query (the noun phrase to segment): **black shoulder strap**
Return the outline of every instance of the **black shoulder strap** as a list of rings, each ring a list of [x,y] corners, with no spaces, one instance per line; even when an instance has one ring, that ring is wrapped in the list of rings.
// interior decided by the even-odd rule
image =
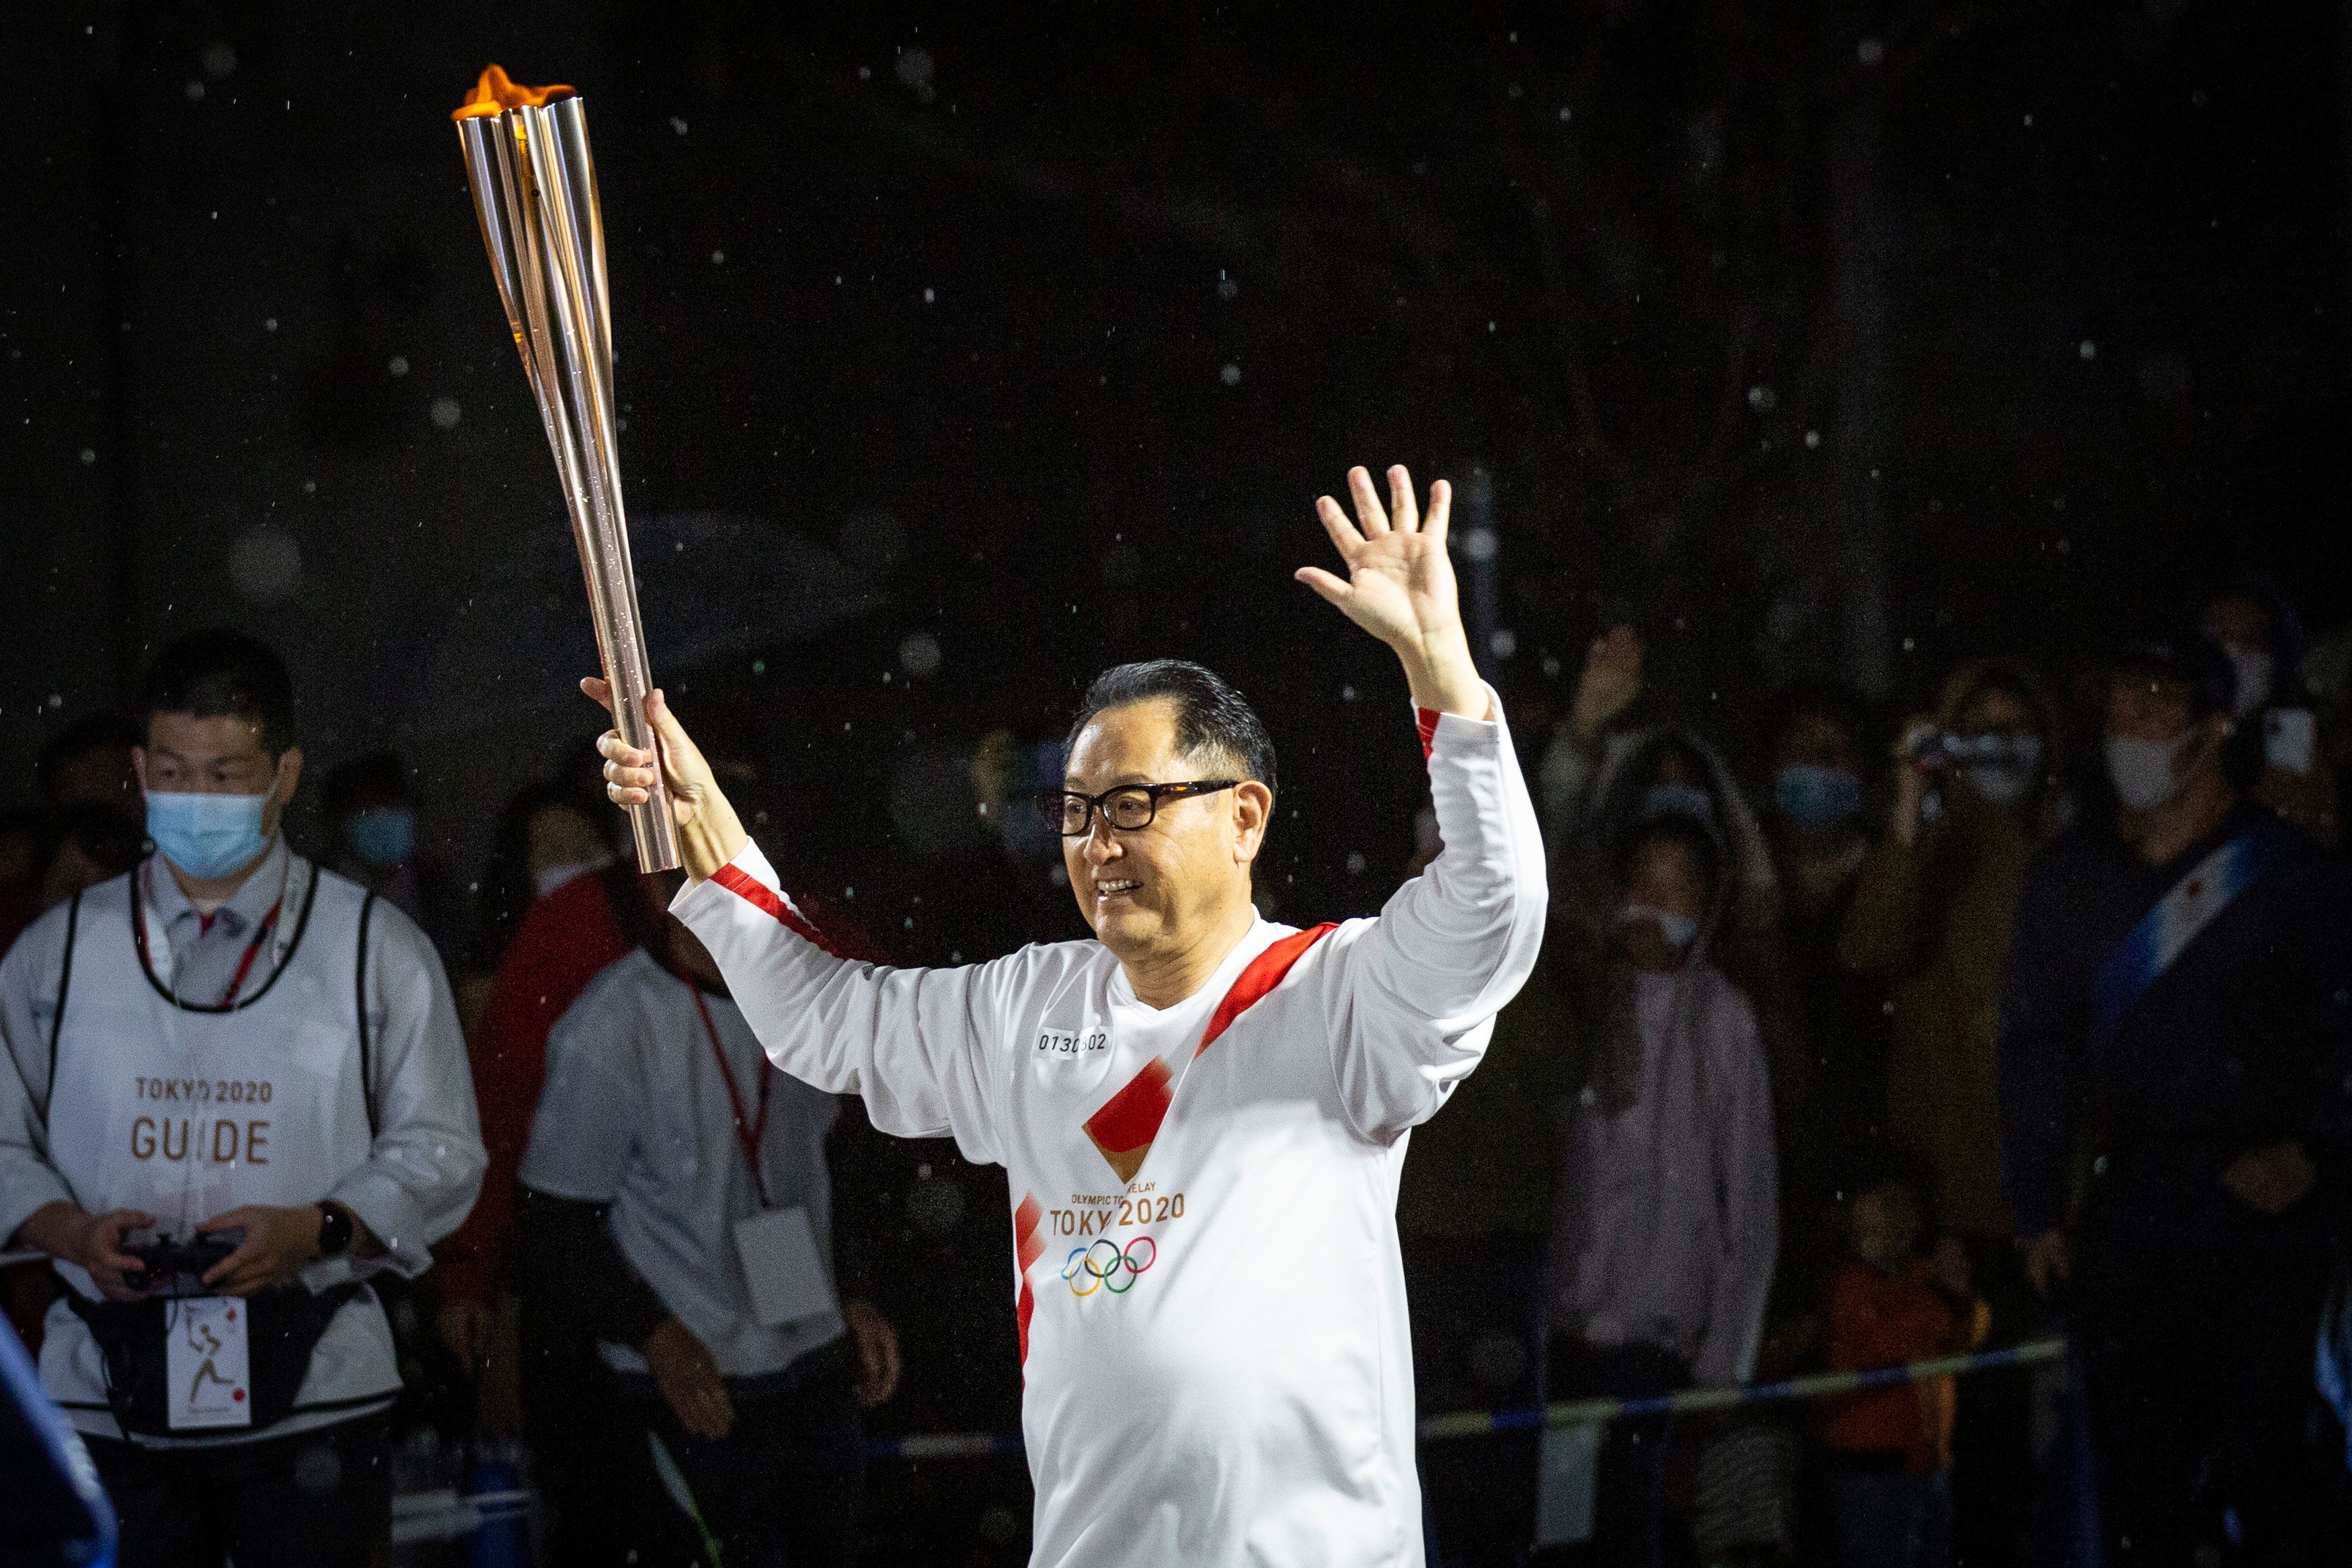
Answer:
[[[67,926],[58,984],[48,1042],[47,1074],[45,1083],[41,1117],[42,1126],[47,1129],[49,1103],[53,1100],[56,1089],[62,1025],[68,994],[78,933],[79,911],[83,891],[78,889],[71,896],[67,921]]]
[[[370,890],[365,896],[359,914],[354,989],[362,1094],[372,1140],[381,1132],[373,1071],[373,1055],[368,1006],[367,980],[368,936],[373,911],[379,895]]]

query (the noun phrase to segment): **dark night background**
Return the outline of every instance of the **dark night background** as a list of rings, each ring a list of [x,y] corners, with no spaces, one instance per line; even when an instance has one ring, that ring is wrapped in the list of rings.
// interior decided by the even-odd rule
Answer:
[[[1888,705],[1919,701],[1958,658],[2004,647],[2055,662],[2234,564],[2275,570],[2322,624],[2346,614],[2352,9],[2168,0],[2084,5],[1664,4],[1373,7],[782,7],[734,3],[243,4],[19,6],[0,26],[0,513],[6,541],[0,801],[31,792],[30,760],[57,727],[112,701],[160,640],[222,621],[263,633],[293,661],[314,767],[392,743],[417,764],[431,847],[470,873],[501,801],[600,727],[568,688],[592,657],[552,468],[492,286],[447,114],[486,61],[585,96],[608,227],[625,476],[659,678],[692,723],[763,771],[785,860],[845,887],[876,934],[927,962],[1076,931],[1066,895],[977,826],[922,826],[983,733],[1048,740],[1086,676],[1118,658],[1177,653],[1222,668],[1261,704],[1284,751],[1274,891],[1295,919],[1369,911],[1409,853],[1419,773],[1393,661],[1288,578],[1327,552],[1310,504],[1354,463],[1402,462],[1488,499],[1498,549],[1488,663],[1529,746],[1563,705],[1585,642],[1619,616],[1645,629],[1665,689],[1740,749],[1761,696],[1801,674],[1842,673]],[[914,1368],[893,1424],[1004,1420],[1014,1390],[1006,1321],[956,1321],[964,1383]],[[1002,1284],[1001,1237],[982,1226],[962,1272]],[[779,560],[789,593],[744,587],[742,563]]]

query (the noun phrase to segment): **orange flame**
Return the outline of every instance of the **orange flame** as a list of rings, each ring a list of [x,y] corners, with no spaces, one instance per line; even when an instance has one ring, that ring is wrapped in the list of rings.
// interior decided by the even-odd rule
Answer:
[[[551,102],[575,95],[572,87],[562,85],[531,88],[514,83],[500,66],[492,63],[484,69],[474,88],[469,90],[461,108],[452,112],[453,121],[497,114],[504,110],[523,106],[542,107]]]

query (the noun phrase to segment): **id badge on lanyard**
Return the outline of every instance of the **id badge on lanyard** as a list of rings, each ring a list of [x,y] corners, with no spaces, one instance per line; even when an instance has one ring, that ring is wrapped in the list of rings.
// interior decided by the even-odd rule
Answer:
[[[770,1205],[762,1155],[774,1071],[763,1060],[755,1120],[746,1118],[743,1100],[700,987],[689,985],[732,1108],[734,1131],[748,1166],[761,1206],[759,1213],[737,1222],[732,1228],[738,1258],[758,1323],[767,1329],[837,1312],[838,1307],[806,1207],[773,1208]]]

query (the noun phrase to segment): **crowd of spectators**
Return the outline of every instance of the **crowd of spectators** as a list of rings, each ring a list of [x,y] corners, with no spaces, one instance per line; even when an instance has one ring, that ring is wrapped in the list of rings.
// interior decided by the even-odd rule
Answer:
[[[1433,1448],[1424,1460],[1436,1562],[1788,1563],[1927,1568],[2042,1561],[2088,1518],[2113,1563],[2320,1562],[2348,1522],[2342,1412],[2327,1403],[2323,1318],[2343,1314],[2352,1153],[2352,906],[2336,812],[2352,759],[2352,637],[2311,641],[2282,593],[2247,578],[2147,636],[2050,669],[1996,656],[1949,671],[1923,711],[1899,718],[1832,682],[1800,685],[1748,712],[1678,713],[1650,687],[1640,632],[1610,626],[1588,648],[1565,717],[1529,734],[1551,872],[1551,925],[1539,976],[1500,1018],[1487,1061],[1415,1140],[1400,1195],[1423,1410],[1644,1396],[1933,1360],[2063,1333],[2074,1352],[2061,1370],[1944,1376],[1696,1418],[1646,1413],[1593,1435]],[[409,766],[380,752],[333,768],[320,790],[319,864],[406,914],[441,954],[467,1046],[487,1170],[477,1202],[419,1282],[382,1281],[413,1377],[402,1418],[463,1444],[519,1437],[550,1523],[544,1562],[850,1562],[859,1527],[861,1415],[898,1383],[898,1335],[867,1296],[870,1254],[909,1238],[869,1222],[832,1100],[776,1078],[584,767],[514,795],[480,875],[464,879],[425,854]],[[77,723],[44,752],[35,804],[0,818],[0,947],[52,908],[141,864],[147,835],[133,759],[152,714]],[[783,1209],[825,1258],[826,1300],[796,1318],[746,1292],[734,1232]],[[9,1317],[36,1346],[59,1285],[42,1263],[0,1271]],[[883,958],[849,907],[801,894],[836,948]],[[996,735],[968,769],[984,816],[1020,753]],[[1589,1500],[1577,1528],[1556,1529],[1563,1487]],[[1439,847],[1426,821],[1410,876]]]
[[[2336,812],[2347,762],[2342,632],[2314,646],[2274,584],[2242,577],[2137,638],[2046,670],[1997,656],[1950,670],[1924,710],[1901,718],[1832,683],[1802,684],[1754,710],[1686,721],[1648,688],[1639,632],[1617,626],[1595,638],[1540,763],[1553,900],[1546,967],[1499,1024],[1491,1065],[1549,1110],[1549,1225],[1507,1222],[1478,1256],[1482,1275],[1527,1297],[1416,1296],[1423,1395],[1470,1405],[1648,1394],[1925,1362],[2064,1336],[2065,1366],[1947,1376],[1697,1418],[1621,1417],[1581,1448],[1555,1430],[1527,1459],[1498,1469],[1431,1457],[1437,1535],[1461,1562],[1515,1563],[1574,1493],[1577,1545],[1538,1545],[1538,1561],[1885,1563],[2325,1562],[2347,1520],[2340,1363],[2352,1103],[2352,927]],[[1435,1216],[1511,1189],[1492,1146],[1526,1149],[1539,1118],[1473,1082],[1417,1142],[1401,1209],[1418,1279],[1468,1254]]]

